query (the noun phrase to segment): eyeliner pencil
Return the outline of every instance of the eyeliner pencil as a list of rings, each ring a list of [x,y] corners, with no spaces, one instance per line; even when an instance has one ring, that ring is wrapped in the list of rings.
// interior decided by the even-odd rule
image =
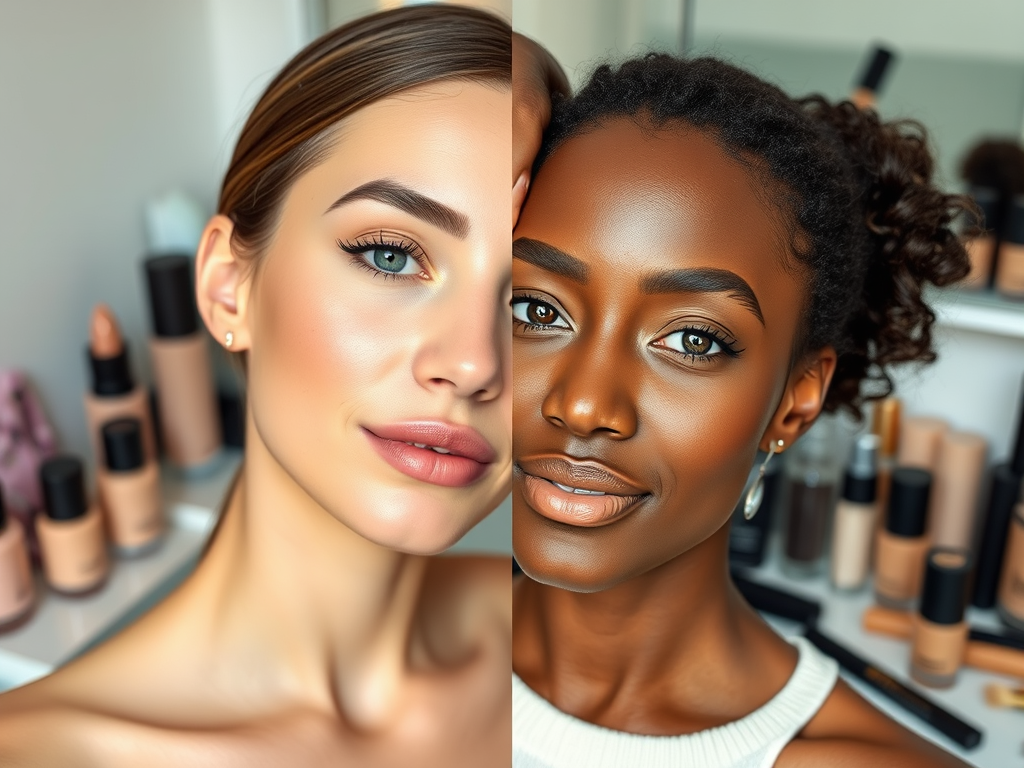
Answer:
[[[840,666],[946,736],[967,749],[973,749],[979,745],[983,735],[981,731],[907,687],[899,681],[825,635],[812,626],[805,630],[805,637],[823,652],[836,660]]]

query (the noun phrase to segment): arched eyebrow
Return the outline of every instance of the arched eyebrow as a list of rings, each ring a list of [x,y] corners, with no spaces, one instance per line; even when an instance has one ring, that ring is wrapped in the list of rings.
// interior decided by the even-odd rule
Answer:
[[[464,239],[468,236],[470,228],[469,220],[466,215],[390,179],[378,179],[364,184],[342,195],[328,208],[325,214],[355,200],[371,200],[392,206],[441,229],[459,239]]]
[[[765,325],[763,314],[755,294],[749,284],[737,274],[728,270],[713,268],[686,268],[648,274],[641,279],[640,285],[642,292],[647,294],[682,293],[724,293],[737,300],[752,312],[763,326]]]
[[[523,237],[515,240],[512,247],[513,259],[518,259],[544,270],[572,280],[581,284],[586,284],[588,280],[588,267],[584,262],[557,248],[541,241]]]

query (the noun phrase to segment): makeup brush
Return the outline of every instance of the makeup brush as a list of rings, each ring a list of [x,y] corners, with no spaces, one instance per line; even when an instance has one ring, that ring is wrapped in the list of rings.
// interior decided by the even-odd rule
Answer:
[[[993,683],[986,686],[985,691],[985,696],[987,704],[992,707],[999,708],[1016,708],[1024,710],[1024,688],[1013,688],[997,683]]]

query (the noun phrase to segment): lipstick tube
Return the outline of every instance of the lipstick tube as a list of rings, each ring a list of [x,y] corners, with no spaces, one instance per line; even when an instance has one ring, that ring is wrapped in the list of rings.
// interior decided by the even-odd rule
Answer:
[[[131,557],[146,553],[157,546],[164,531],[164,518],[160,493],[160,479],[158,465],[153,461],[146,461],[142,445],[141,426],[137,419],[120,419],[103,424],[102,431],[105,450],[105,466],[98,469],[97,478],[100,498],[105,512],[111,540],[119,555]]]
[[[149,344],[156,384],[161,433],[167,455],[171,462],[184,469],[198,469],[210,463],[219,453],[222,443],[210,362],[206,339],[198,325],[191,276],[191,260],[184,256],[164,256],[146,259],[145,265],[152,317],[153,333]]]
[[[914,615],[910,674],[913,679],[926,686],[944,688],[952,686],[964,658],[968,634],[968,626],[964,620],[970,564],[969,552],[965,549],[945,548],[938,547],[931,549],[927,556],[924,583],[919,612]]]
[[[93,454],[98,465],[102,463],[101,425],[110,420],[128,417],[137,419],[141,425],[143,445],[148,460],[156,460],[157,453],[147,391],[134,382],[130,368],[127,343],[123,339],[114,314],[107,305],[101,304],[94,308],[90,324],[90,342],[87,353],[91,375],[91,387],[84,397],[84,406]]]
[[[98,505],[87,505],[82,464],[76,457],[59,456],[44,463],[39,472],[45,500],[45,513],[37,516],[36,526],[41,548],[44,570],[48,583],[56,591],[71,595],[88,593],[101,586],[109,570],[102,516]]]

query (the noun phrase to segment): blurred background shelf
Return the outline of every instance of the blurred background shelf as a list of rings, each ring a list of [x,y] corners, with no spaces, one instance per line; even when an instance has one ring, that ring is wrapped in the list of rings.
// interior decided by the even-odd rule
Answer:
[[[981,292],[967,291],[953,288],[932,292],[929,296],[936,311],[937,321],[943,327],[1024,340],[1024,301],[1016,301],[1005,298],[990,290]]]

